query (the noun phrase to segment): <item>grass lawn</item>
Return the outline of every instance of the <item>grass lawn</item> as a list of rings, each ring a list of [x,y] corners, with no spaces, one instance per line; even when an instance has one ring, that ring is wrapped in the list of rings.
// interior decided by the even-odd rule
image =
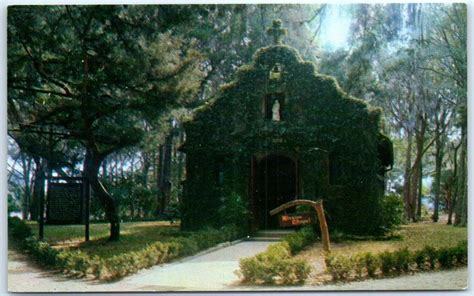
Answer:
[[[112,242],[108,242],[109,230],[109,223],[104,223],[90,224],[90,242],[84,242],[84,225],[45,225],[44,232],[44,239],[53,247],[59,249],[63,248],[78,249],[91,255],[98,255],[104,259],[121,254],[142,249],[148,244],[158,241],[164,241],[173,237],[185,235],[185,233],[179,231],[179,224],[176,223],[171,225],[169,222],[161,221],[154,221],[150,222],[127,222],[121,223],[121,234],[120,241]],[[28,223],[32,229],[34,234],[38,235],[38,224],[34,222]]]
[[[344,254],[348,255],[361,252],[368,252],[379,253],[387,250],[392,251],[406,247],[411,250],[415,250],[420,249],[427,245],[430,245],[434,247],[449,247],[457,245],[458,242],[462,240],[467,240],[467,228],[455,227],[443,224],[438,224],[426,222],[405,225],[398,231],[393,239],[382,241],[347,241],[340,244],[336,244],[334,250],[335,254]]]
[[[343,255],[348,256],[366,252],[379,253],[386,251],[394,251],[398,249],[406,247],[411,250],[417,250],[429,245],[436,248],[445,247],[456,246],[460,240],[467,240],[467,227],[455,227],[439,223],[423,222],[404,225],[397,231],[392,239],[382,240],[347,240],[336,243],[331,242],[331,252],[336,255]],[[324,254],[322,249],[322,245],[319,241],[296,256],[303,258],[311,263],[314,268],[314,272],[313,276],[316,284],[325,278],[320,276],[325,271]]]

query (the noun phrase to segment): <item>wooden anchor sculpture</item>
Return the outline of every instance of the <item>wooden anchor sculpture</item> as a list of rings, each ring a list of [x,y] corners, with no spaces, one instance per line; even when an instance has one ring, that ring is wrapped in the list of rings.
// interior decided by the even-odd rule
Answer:
[[[301,199],[297,199],[299,200],[294,200],[281,205],[278,207],[270,211],[270,215],[274,215],[286,209],[294,206],[303,205],[307,205],[312,207],[316,211],[319,222],[322,238],[323,248],[325,252],[330,252],[330,240],[329,235],[328,228],[325,217],[323,207],[323,200],[315,201]]]

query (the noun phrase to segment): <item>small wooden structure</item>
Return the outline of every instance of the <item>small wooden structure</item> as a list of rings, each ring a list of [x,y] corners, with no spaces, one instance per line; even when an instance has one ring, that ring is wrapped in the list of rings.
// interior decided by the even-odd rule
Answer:
[[[270,211],[270,215],[274,215],[288,208],[300,205],[307,205],[313,207],[316,211],[319,222],[321,232],[323,247],[324,251],[330,252],[330,240],[329,235],[328,228],[325,217],[323,207],[323,200],[316,201],[297,199],[283,204],[276,208]]]

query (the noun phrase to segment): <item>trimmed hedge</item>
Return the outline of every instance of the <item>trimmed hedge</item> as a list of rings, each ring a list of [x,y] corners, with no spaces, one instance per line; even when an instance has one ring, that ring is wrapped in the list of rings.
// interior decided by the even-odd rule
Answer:
[[[312,228],[306,227],[298,232],[285,236],[282,242],[275,244],[269,246],[266,251],[251,257],[240,259],[240,269],[238,273],[243,283],[247,283],[261,285],[261,284],[290,285],[303,284],[311,272],[311,268],[307,262],[303,259],[291,257],[307,246],[315,241],[317,237]]]
[[[391,276],[422,271],[441,269],[448,269],[453,267],[467,265],[467,241],[461,241],[457,246],[448,248],[440,248],[436,249],[428,245],[422,249],[415,251],[411,251],[405,248],[392,252],[387,251],[375,255],[369,252],[359,254],[352,256],[345,256],[328,254],[325,259],[327,271],[332,277],[334,281],[345,281],[363,278],[373,278]]]
[[[193,233],[187,237],[176,237],[164,242],[156,242],[148,245],[141,250],[121,254],[105,259],[95,256],[91,256],[79,250],[57,250],[53,248],[45,241],[38,241],[33,235],[31,230],[25,222],[17,218],[8,218],[9,237],[18,243],[19,247],[25,251],[39,264],[52,269],[56,269],[61,271],[66,275],[79,278],[85,277],[94,279],[107,280],[114,280],[137,272],[142,269],[151,267],[158,264],[169,262],[178,258],[195,254],[199,251],[214,246],[219,243],[236,239],[238,235],[237,231],[233,228],[229,227],[224,227],[220,230],[208,229]]]
[[[303,284],[311,270],[310,266],[302,259],[295,258],[291,256],[290,248],[287,242],[283,242],[274,245],[270,245],[265,252],[258,254],[253,257],[245,258],[240,260],[240,273],[243,283],[264,284],[290,285],[299,284]]]
[[[299,231],[285,236],[283,240],[288,243],[290,250],[292,254],[295,254],[299,252],[305,247],[316,241],[318,238],[315,232],[312,227],[306,227],[303,228]]]

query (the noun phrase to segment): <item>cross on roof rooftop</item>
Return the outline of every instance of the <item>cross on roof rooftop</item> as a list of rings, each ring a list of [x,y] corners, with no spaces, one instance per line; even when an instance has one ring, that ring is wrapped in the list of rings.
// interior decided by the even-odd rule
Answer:
[[[267,31],[268,34],[273,37],[273,44],[281,44],[283,36],[287,33],[287,30],[284,28],[282,28],[282,21],[280,20],[273,20],[272,27],[270,27]]]

